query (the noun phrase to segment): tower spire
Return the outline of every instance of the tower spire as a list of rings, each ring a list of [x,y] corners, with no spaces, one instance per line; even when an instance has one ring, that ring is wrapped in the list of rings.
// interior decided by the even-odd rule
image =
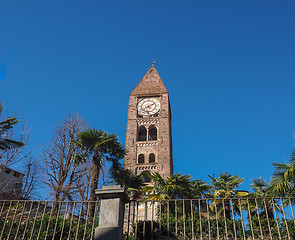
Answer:
[[[168,93],[168,92],[154,65],[155,61],[153,61],[153,64],[144,76],[131,93],[130,95],[138,95],[157,94]]]

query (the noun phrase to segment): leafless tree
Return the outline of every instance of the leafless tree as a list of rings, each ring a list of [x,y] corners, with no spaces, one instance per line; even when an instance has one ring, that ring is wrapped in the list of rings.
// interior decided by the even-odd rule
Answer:
[[[79,165],[80,168],[83,169],[86,174],[85,174],[78,179],[75,184],[77,190],[77,194],[79,198],[83,201],[87,201],[89,198],[90,191],[91,173],[91,162],[86,162],[84,163]]]
[[[42,166],[44,179],[44,183],[51,189],[53,195],[54,201],[62,201],[66,199],[71,200],[79,191],[77,184],[85,173],[86,169],[74,163],[74,158],[78,151],[77,145],[72,142],[77,140],[77,134],[86,128],[86,123],[80,115],[69,114],[64,121],[60,122],[58,126],[53,131],[53,135],[51,141],[46,145],[44,145],[41,151]]]
[[[25,159],[25,160],[22,165],[22,173],[24,174],[22,186],[22,190],[21,197],[25,199],[40,198],[40,195],[38,190],[40,189],[40,169],[38,163],[36,159],[30,156],[29,158]]]

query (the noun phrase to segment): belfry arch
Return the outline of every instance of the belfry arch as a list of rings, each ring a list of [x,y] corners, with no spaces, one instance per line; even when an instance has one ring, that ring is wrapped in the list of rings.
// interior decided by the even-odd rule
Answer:
[[[138,128],[137,141],[147,141],[147,129],[143,126],[142,126]]]
[[[155,163],[155,155],[156,154],[153,153],[149,154],[149,163]]]
[[[138,163],[141,164],[145,163],[145,159],[144,154],[139,154],[138,157]]]
[[[153,141],[157,140],[157,128],[153,125],[149,127],[148,135],[148,139],[149,141]]]

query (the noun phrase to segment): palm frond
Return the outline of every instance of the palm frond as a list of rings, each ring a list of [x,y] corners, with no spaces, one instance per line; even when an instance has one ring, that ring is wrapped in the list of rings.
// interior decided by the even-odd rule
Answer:
[[[7,139],[0,139],[0,150],[5,150],[10,149],[23,147],[25,144],[21,142],[13,140]]]
[[[290,158],[289,159],[290,163],[295,164],[295,148],[291,151]]]

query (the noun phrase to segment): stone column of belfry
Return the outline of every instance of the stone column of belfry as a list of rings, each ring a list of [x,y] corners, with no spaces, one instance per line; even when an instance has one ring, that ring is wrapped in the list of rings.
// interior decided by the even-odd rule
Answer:
[[[158,172],[162,177],[166,178],[172,175],[173,171],[172,143],[171,122],[171,112],[168,92],[154,65],[153,64],[131,93],[129,97],[128,117],[127,121],[126,140],[125,149],[126,147],[126,153],[124,161],[124,168],[129,169],[138,174],[143,174],[146,172]],[[146,179],[147,183],[149,180],[147,177]]]
[[[172,141],[171,124],[171,112],[168,92],[155,67],[153,64],[132,92],[129,97],[128,115],[127,124],[125,149],[126,153],[124,161],[124,168],[131,170],[136,173],[144,175],[146,184],[152,184],[149,178],[144,174],[147,172],[157,172],[164,178],[170,177],[173,173]],[[136,220],[151,220],[156,218],[151,205],[142,203],[135,209],[132,206],[130,210],[131,218],[137,215]],[[138,216],[135,212],[138,208]]]

